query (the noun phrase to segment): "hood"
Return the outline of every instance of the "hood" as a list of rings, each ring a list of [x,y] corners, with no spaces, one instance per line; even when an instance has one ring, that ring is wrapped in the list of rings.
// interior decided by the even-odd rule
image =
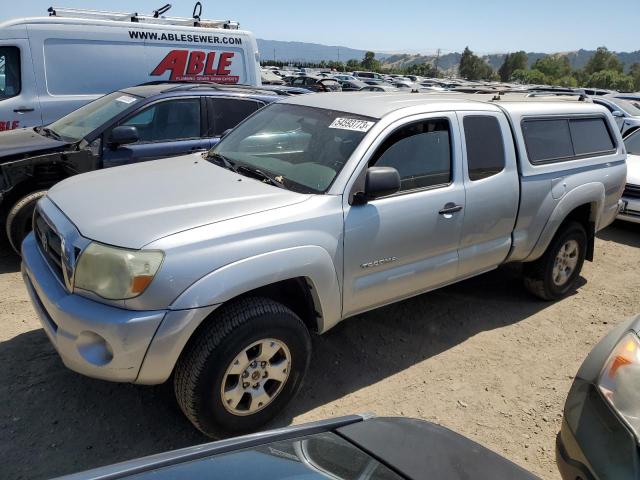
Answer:
[[[96,171],[68,178],[48,191],[48,196],[74,224],[84,237],[111,245],[137,249],[159,238],[200,226],[277,208],[304,201],[308,196],[279,188],[235,173],[210,163],[199,154],[183,156]]]
[[[627,155],[627,179],[626,183],[640,186],[640,155]]]
[[[0,133],[0,161],[5,161],[14,156],[23,154],[42,153],[68,147],[70,143],[53,139],[39,134],[32,128],[23,128],[21,129],[9,130]]]

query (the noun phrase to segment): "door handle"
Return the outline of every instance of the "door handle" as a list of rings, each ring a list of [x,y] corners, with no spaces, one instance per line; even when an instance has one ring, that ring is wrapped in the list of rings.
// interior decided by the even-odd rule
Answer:
[[[455,213],[460,211],[464,208],[462,207],[464,206],[455,204],[456,203],[448,202],[438,213],[441,215],[446,215]]]
[[[26,107],[22,106],[24,107],[18,107],[14,109],[13,108],[13,112],[18,113],[25,113],[34,111],[34,108]]]

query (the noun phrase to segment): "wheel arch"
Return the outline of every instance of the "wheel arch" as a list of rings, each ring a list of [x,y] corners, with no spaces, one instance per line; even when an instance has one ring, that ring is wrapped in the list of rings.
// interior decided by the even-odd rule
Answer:
[[[542,256],[559,230],[568,222],[575,221],[583,225],[587,233],[587,246],[586,259],[592,262],[594,253],[595,233],[604,207],[605,189],[603,183],[593,182],[576,187],[564,196],[558,203],[550,216],[537,241],[531,253],[524,261],[529,262],[534,261]]]

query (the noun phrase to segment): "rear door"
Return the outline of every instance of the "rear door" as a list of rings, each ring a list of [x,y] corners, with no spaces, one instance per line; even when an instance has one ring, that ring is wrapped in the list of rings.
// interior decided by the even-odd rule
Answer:
[[[519,206],[519,175],[517,170],[515,150],[508,123],[504,115],[498,112],[457,112],[463,140],[463,172],[466,195],[466,206],[460,246],[460,264],[459,277],[464,277],[494,268],[505,260],[511,248],[513,231]]]
[[[265,105],[264,103],[256,100],[237,97],[221,97],[211,96],[206,98],[206,102],[208,122],[208,130],[206,136],[211,139],[211,145],[216,144],[219,140],[221,135],[226,131],[233,128],[247,117]]]
[[[110,130],[104,133],[103,162],[104,168],[125,164],[181,155],[208,149],[211,145],[211,140],[206,137],[207,121],[204,115],[205,108],[204,99],[198,96],[161,100],[134,112],[120,122],[118,126],[134,126],[138,131],[139,141],[133,144],[125,145],[113,148],[109,145]]]
[[[10,130],[18,128],[37,126],[42,124],[42,119],[40,105],[36,90],[35,78],[29,45],[27,39],[12,39],[10,40],[0,40],[0,131]]]

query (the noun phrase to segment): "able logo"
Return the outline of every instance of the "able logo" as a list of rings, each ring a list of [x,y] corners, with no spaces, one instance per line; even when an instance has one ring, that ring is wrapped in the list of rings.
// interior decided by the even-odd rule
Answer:
[[[219,52],[215,51],[207,52],[202,51],[172,50],[164,58],[151,73],[152,76],[160,76],[169,71],[171,72],[169,80],[174,81],[207,81],[220,83],[235,84],[239,83],[239,76],[231,74],[231,69],[234,59],[235,53],[231,52]]]

